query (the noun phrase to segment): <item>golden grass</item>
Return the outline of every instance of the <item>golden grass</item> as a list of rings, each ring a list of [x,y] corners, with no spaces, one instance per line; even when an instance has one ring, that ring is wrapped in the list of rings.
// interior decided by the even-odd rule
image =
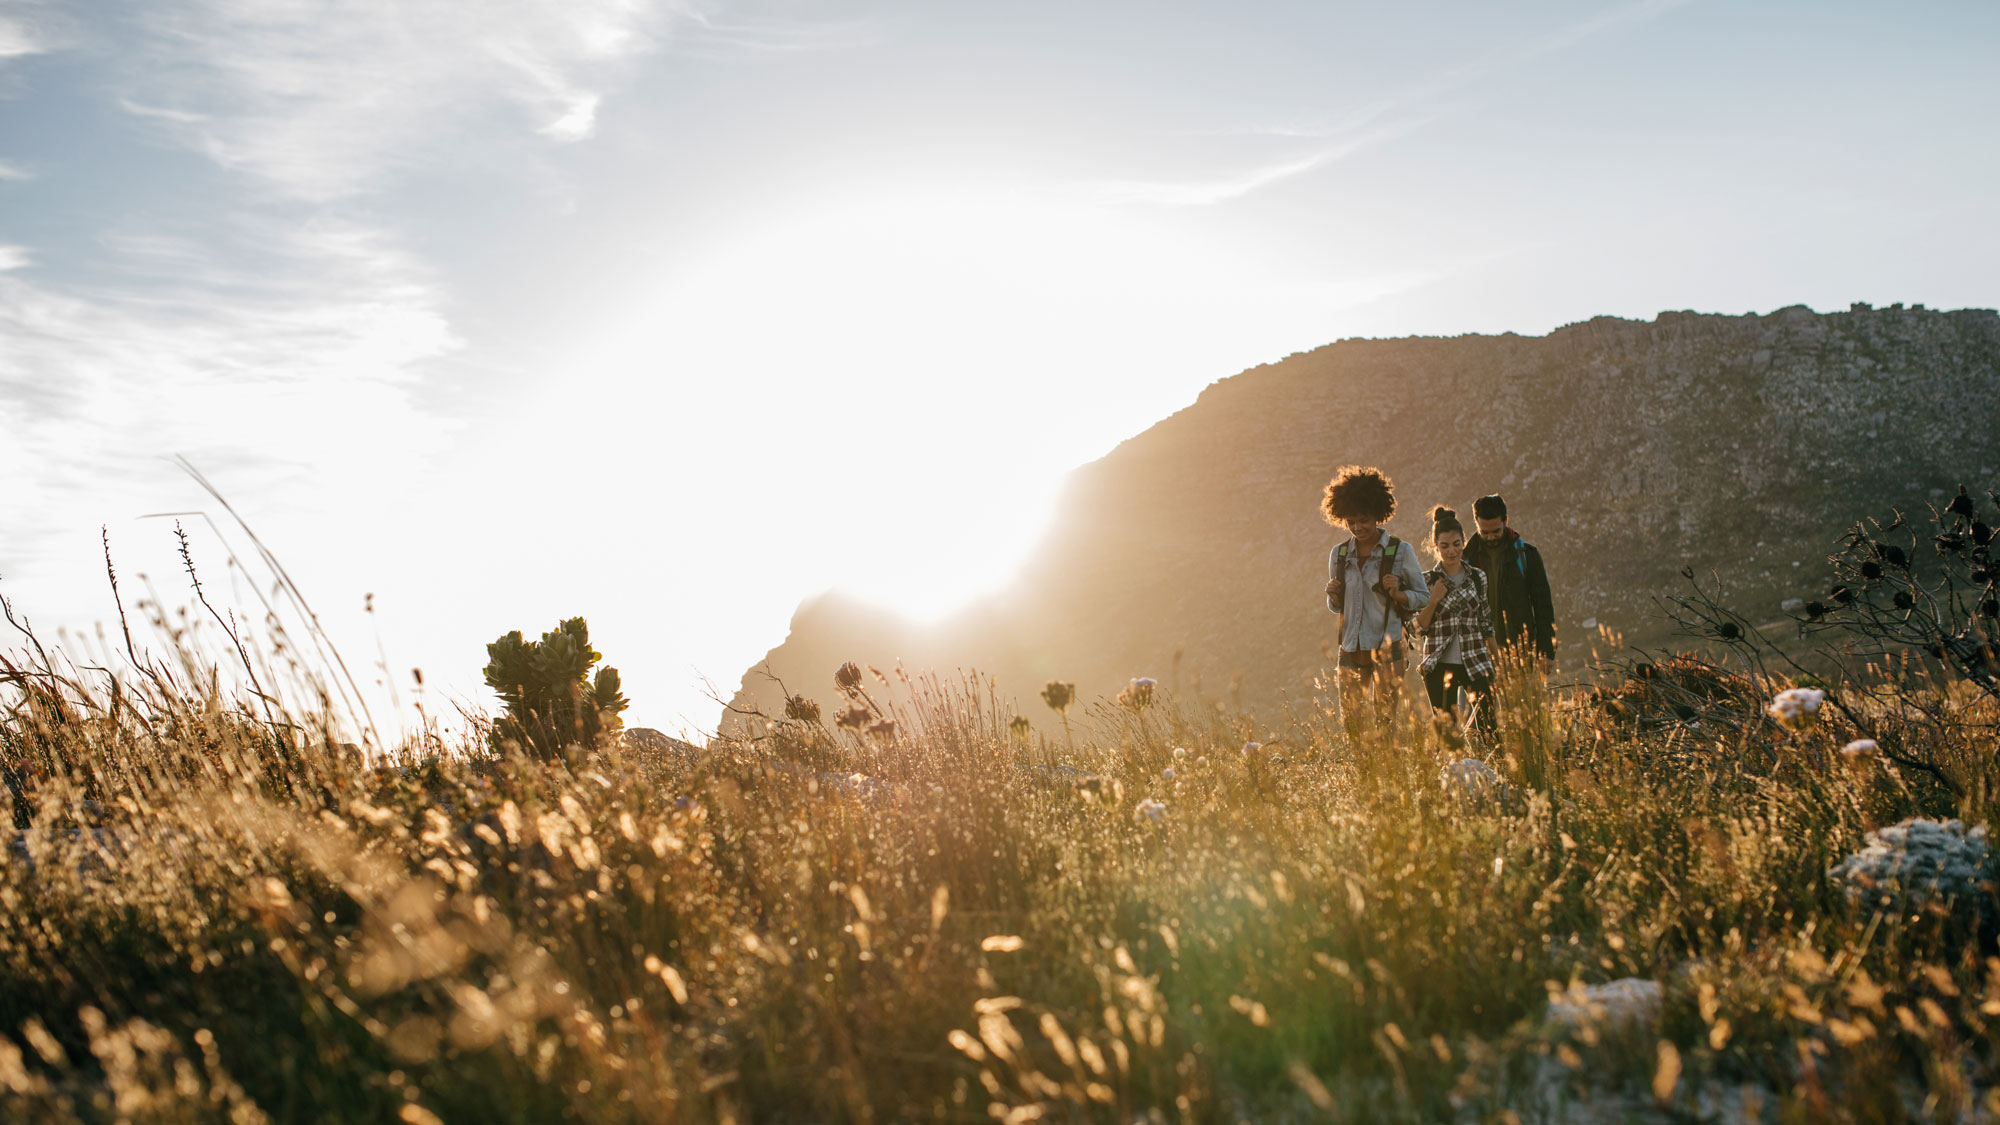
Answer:
[[[1838,755],[1843,731],[1626,723],[1519,682],[1489,758],[1509,787],[1488,800],[1454,800],[1438,782],[1445,755],[1413,715],[1391,743],[1350,746],[1323,698],[1303,702],[1279,724],[1183,706],[1167,692],[1074,716],[1074,748],[1034,740],[982,682],[912,678],[846,693],[872,717],[848,727],[800,706],[755,741],[716,743],[693,769],[638,757],[607,741],[568,767],[431,742],[367,764],[339,747],[324,705],[292,718],[227,699],[200,670],[99,690],[41,658],[17,665],[0,751],[17,830],[0,871],[0,1119],[64,1121],[1468,1120],[1700,1119],[1744,1112],[1769,1120],[1957,1119],[1995,1112],[2000,985],[1990,910],[1938,908],[1911,918],[1854,908],[1825,875],[1871,828],[1917,814],[1988,823],[1995,782],[1991,709],[1950,691],[1927,697],[1919,746],[1960,788]],[[1542,1016],[1550,994],[1630,975],[1665,984],[1658,1023],[1554,1028]]]

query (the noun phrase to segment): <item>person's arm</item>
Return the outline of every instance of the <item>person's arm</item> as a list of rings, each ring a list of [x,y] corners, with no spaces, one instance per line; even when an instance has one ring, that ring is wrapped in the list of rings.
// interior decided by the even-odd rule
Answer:
[[[1555,655],[1554,620],[1551,591],[1539,550],[1531,547],[1527,555],[1527,585],[1533,616],[1531,637],[1539,653],[1546,659],[1552,661]]]
[[[1448,588],[1440,594],[1439,586],[1449,587],[1447,582],[1441,575],[1439,580],[1430,587],[1430,597],[1428,603],[1418,613],[1414,622],[1414,628],[1420,633],[1428,630],[1435,615],[1449,599],[1450,595]]]
[[[1326,586],[1327,608],[1338,617],[1344,614],[1344,607],[1341,596],[1343,589],[1339,555],[1337,550],[1329,556],[1329,580]]]

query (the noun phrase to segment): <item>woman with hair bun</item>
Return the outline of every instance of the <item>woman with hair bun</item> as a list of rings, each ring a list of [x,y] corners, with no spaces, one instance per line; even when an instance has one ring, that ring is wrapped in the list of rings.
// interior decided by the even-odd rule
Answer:
[[[1431,548],[1440,564],[1423,575],[1431,597],[1415,618],[1415,629],[1424,637],[1424,654],[1420,667],[1431,705],[1438,714],[1450,716],[1457,728],[1463,730],[1465,708],[1475,705],[1479,728],[1490,735],[1495,729],[1490,701],[1486,699],[1495,667],[1486,640],[1494,635],[1484,571],[1464,563],[1465,532],[1454,510],[1442,505],[1432,508]]]

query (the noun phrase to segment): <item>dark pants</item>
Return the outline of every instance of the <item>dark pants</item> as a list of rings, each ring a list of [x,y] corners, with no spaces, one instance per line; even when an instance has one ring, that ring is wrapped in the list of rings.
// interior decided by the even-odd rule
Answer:
[[[1474,708],[1475,722],[1481,731],[1492,735],[1496,729],[1487,682],[1473,682],[1462,664],[1440,662],[1422,675],[1431,706],[1437,711],[1448,711],[1461,718],[1468,707]]]

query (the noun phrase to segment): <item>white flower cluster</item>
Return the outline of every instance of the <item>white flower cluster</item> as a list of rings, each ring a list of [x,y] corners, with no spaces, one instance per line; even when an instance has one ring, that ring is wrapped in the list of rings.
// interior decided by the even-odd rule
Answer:
[[[1167,813],[1167,805],[1158,799],[1148,798],[1137,803],[1134,809],[1134,820],[1141,823],[1162,821]]]
[[[1826,694],[1822,689],[1795,687],[1781,692],[1774,697],[1767,710],[1774,720],[1787,729],[1795,731],[1804,729],[1816,721],[1820,709],[1824,703]]]
[[[1829,870],[1829,877],[1845,886],[1850,897],[1863,904],[1874,904],[1885,896],[1899,909],[1917,909],[1934,899],[1953,899],[1964,905],[1984,904],[1989,894],[1983,885],[1991,880],[1990,857],[1983,826],[1967,830],[1959,820],[1937,821],[1915,817],[1867,834],[1863,848]]]

